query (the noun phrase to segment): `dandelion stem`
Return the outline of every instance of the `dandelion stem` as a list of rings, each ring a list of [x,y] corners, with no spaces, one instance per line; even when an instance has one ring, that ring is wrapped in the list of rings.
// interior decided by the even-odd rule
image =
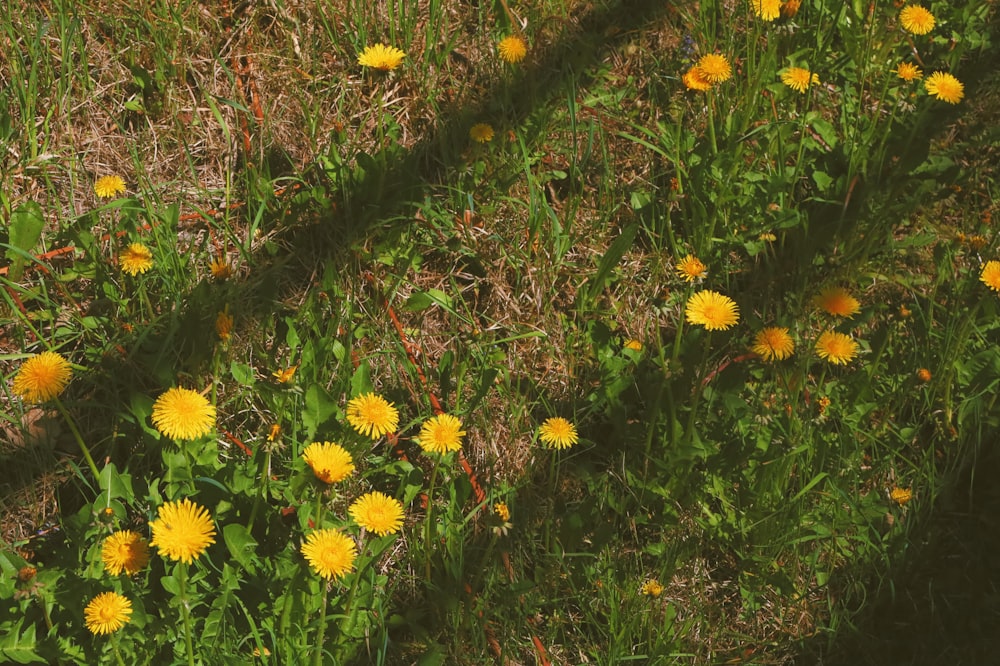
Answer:
[[[188,565],[184,563],[180,563],[177,568],[178,576],[179,593],[185,643],[189,666],[195,666],[192,637],[189,603],[187,595],[187,573]]]
[[[319,629],[313,661],[314,666],[322,666],[323,648],[325,637],[328,597],[330,583],[324,582],[322,595],[320,620]]]
[[[95,482],[100,476],[96,464],[74,420],[57,395],[56,395],[53,400],[66,421],[80,448],[82,453],[90,468],[94,476]]]
[[[126,666],[124,661],[121,655],[119,650],[117,636],[112,643],[113,650],[118,666]]]
[[[433,493],[437,475],[441,460],[437,460],[433,468],[427,495],[424,553],[425,555],[425,580],[429,584],[431,580],[431,543],[433,512]]]

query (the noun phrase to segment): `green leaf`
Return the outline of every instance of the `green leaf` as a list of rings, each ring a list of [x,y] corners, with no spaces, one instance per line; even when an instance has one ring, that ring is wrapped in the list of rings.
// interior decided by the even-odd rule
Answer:
[[[336,403],[324,387],[314,384],[306,390],[304,399],[305,403],[302,415],[302,421],[306,428],[306,439],[311,440],[320,426],[326,422],[336,411]]]
[[[588,296],[592,301],[603,290],[612,270],[617,266],[624,254],[632,245],[638,229],[638,223],[632,223],[623,230],[621,234],[611,245],[603,257],[597,271],[591,280],[588,290]]]
[[[32,200],[22,203],[11,215],[9,232],[10,246],[5,255],[12,261],[9,271],[9,279],[16,281],[20,280],[31,252],[40,237],[44,224],[44,218],[41,206]]]
[[[234,380],[242,386],[251,387],[255,384],[255,377],[253,369],[250,365],[233,361],[230,366],[230,371]]]
[[[41,663],[48,663],[35,650],[37,645],[35,624],[32,624],[21,634],[22,620],[9,630],[0,644],[0,661],[11,661],[22,664]]]
[[[256,574],[256,565],[254,555],[257,544],[245,526],[239,524],[229,523],[223,529],[224,542],[233,559],[241,565],[251,574]]]

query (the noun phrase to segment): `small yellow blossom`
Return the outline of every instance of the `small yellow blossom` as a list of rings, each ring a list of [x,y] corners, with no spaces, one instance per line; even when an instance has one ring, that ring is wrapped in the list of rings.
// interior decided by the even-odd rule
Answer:
[[[94,191],[97,196],[101,198],[111,198],[125,193],[126,187],[123,179],[117,175],[108,175],[98,178],[94,185]]]
[[[501,40],[498,45],[499,56],[508,63],[513,64],[523,60],[527,52],[527,45],[523,39],[515,35],[511,35]]]

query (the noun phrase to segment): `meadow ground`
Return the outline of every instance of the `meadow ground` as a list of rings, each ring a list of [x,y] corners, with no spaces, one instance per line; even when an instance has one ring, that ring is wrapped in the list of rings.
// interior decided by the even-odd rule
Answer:
[[[994,2],[713,1],[674,4],[628,0],[490,2],[278,0],[250,3],[153,0],[136,11],[105,0],[14,2],[0,16],[0,207],[3,217],[0,459],[9,472],[0,483],[0,660],[18,663],[219,664],[983,664],[1000,617],[996,584],[996,468],[1000,256],[994,227],[1000,98]]]

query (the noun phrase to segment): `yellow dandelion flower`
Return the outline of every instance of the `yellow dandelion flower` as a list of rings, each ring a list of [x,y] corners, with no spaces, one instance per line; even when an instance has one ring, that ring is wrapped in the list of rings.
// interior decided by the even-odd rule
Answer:
[[[478,143],[486,143],[490,141],[494,138],[494,130],[489,124],[483,123],[477,123],[471,127],[469,133],[471,140],[472,140]]]
[[[152,420],[154,426],[161,434],[176,440],[193,440],[208,434],[214,425],[216,417],[216,408],[203,396],[194,390],[174,387],[161,394],[153,405]]]
[[[707,273],[706,265],[693,255],[687,255],[675,265],[675,271],[681,278],[690,283],[705,276]]]
[[[539,428],[539,438],[550,448],[562,449],[571,447],[578,442],[578,435],[575,425],[566,419],[561,417],[553,417],[546,419]]]
[[[641,594],[654,598],[656,598],[660,596],[664,590],[663,585],[659,583],[659,581],[655,579],[651,579],[645,582],[644,582],[640,589]]]
[[[793,18],[799,10],[801,5],[801,0],[788,0],[781,5],[781,14],[787,18]]]
[[[458,451],[461,447],[461,438],[466,434],[462,427],[461,421],[457,417],[447,414],[440,414],[427,421],[422,425],[418,440],[419,445],[426,452],[445,454],[451,451]]]
[[[87,605],[84,610],[85,625],[90,632],[96,635],[110,634],[122,628],[129,620],[132,613],[131,601],[125,597],[115,592],[105,592],[94,597]]]
[[[378,43],[372,46],[366,47],[358,57],[358,64],[362,66],[384,71],[390,71],[395,69],[401,64],[405,54],[403,51],[397,48]]]
[[[713,85],[721,83],[729,79],[732,72],[730,63],[725,56],[718,54],[706,54],[700,58],[696,66],[701,77]]]
[[[147,542],[138,534],[129,530],[117,531],[106,537],[102,545],[101,558],[107,572],[112,575],[118,575],[124,572],[128,575],[132,575],[142,570],[148,563],[150,555]]]
[[[784,70],[780,73],[781,81],[787,86],[801,93],[805,93],[810,85],[818,85],[820,80],[817,74],[811,72],[807,69],[799,67],[791,67]]]
[[[934,72],[925,80],[924,85],[928,94],[933,96],[942,101],[952,104],[957,104],[964,96],[964,86],[959,80],[949,73],[941,72]]]
[[[919,381],[925,383],[929,382],[932,378],[932,373],[926,368],[919,368],[916,374]]]
[[[751,348],[753,352],[757,354],[767,361],[782,360],[791,356],[794,350],[794,342],[789,334],[789,329],[780,327],[769,327],[763,329],[756,334]]]
[[[891,499],[901,506],[907,504],[912,498],[912,490],[895,487],[891,490],[890,495]]]
[[[827,287],[814,297],[813,301],[815,306],[834,316],[851,317],[861,311],[859,301],[849,294],[847,290],[840,287]]]
[[[403,510],[402,503],[398,500],[378,491],[374,491],[365,494],[358,498],[349,508],[349,512],[359,526],[380,536],[400,531],[403,521]]]
[[[275,371],[272,374],[278,383],[285,384],[291,382],[295,375],[298,366],[295,365],[288,368]]]
[[[1000,261],[992,260],[987,262],[983,267],[979,279],[992,290],[996,291],[1000,291]]]
[[[494,504],[494,511],[498,518],[504,523],[509,522],[511,515],[508,505],[504,502],[498,502]]]
[[[686,73],[682,75],[682,82],[687,89],[698,91],[708,91],[712,86],[711,82],[704,78],[699,68],[695,65],[690,68]]]
[[[900,62],[896,69],[897,76],[905,81],[910,82],[921,79],[923,74],[921,69],[912,63]]]
[[[781,8],[781,0],[751,0],[751,6],[756,16],[766,21],[773,21],[779,17]]]
[[[501,59],[511,64],[519,62],[525,58],[528,48],[526,43],[522,38],[512,35],[501,40],[498,45],[498,51]]]
[[[234,325],[234,318],[228,314],[228,307],[227,309],[218,313],[216,318],[215,325],[216,331],[219,338],[223,343],[228,343],[231,337],[231,333]]]
[[[153,265],[152,254],[149,248],[142,244],[138,243],[131,243],[119,256],[119,263],[122,271],[133,276],[148,271]]]
[[[309,533],[301,547],[302,553],[315,573],[328,580],[341,578],[352,570],[357,553],[356,545],[350,537],[334,529],[319,529]]]
[[[920,35],[926,34],[934,28],[935,24],[935,18],[931,12],[925,8],[919,5],[908,5],[901,10],[899,16],[900,23],[905,30],[913,34]]]
[[[211,544],[215,543],[214,537],[216,533],[211,517],[207,509],[184,498],[183,500],[168,502],[159,507],[157,519],[149,523],[152,534],[150,545],[157,547],[161,555],[172,560],[177,560],[187,563],[200,556]]]
[[[857,355],[858,345],[849,335],[833,331],[826,331],[818,337],[815,349],[820,357],[836,365],[846,365]]]
[[[109,175],[98,178],[94,185],[94,191],[97,196],[101,198],[111,198],[125,193],[126,189],[124,180],[119,175]]]
[[[338,444],[329,442],[313,442],[303,450],[302,456],[313,471],[316,478],[327,484],[331,484],[339,482],[346,478],[354,472],[355,468],[352,457],[348,451]]]
[[[624,348],[639,352],[643,351],[643,344],[641,341],[634,339],[628,339],[623,345]]]
[[[282,429],[280,424],[275,423],[270,426],[268,434],[266,438],[268,442],[273,442],[277,440],[281,435]]]
[[[232,276],[233,272],[226,260],[224,256],[219,256],[211,262],[209,268],[214,279],[222,281]]]
[[[358,433],[376,440],[382,436],[396,431],[399,421],[398,411],[393,405],[380,396],[370,392],[351,399],[348,403],[346,411],[346,416],[349,423]]]
[[[22,364],[13,382],[12,392],[29,402],[36,403],[46,402],[60,395],[65,389],[71,379],[72,371],[69,362],[59,354],[51,351],[46,351],[29,358]]]
[[[727,330],[739,321],[739,312],[736,303],[728,297],[714,291],[707,290],[698,292],[691,296],[686,306],[686,320],[690,323],[704,326],[708,331]]]

